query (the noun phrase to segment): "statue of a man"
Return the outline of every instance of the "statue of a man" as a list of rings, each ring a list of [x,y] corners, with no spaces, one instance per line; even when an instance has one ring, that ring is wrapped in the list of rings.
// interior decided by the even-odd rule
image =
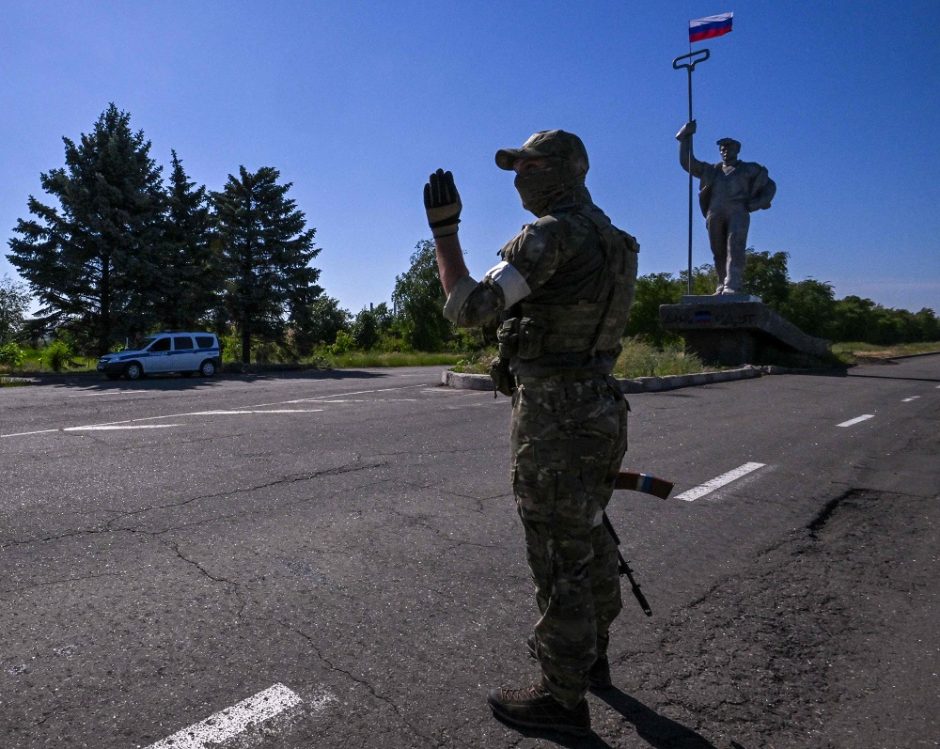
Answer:
[[[696,132],[696,124],[694,120],[685,124],[675,137],[680,141],[679,158],[682,167],[700,180],[699,202],[706,224],[719,284],[714,294],[741,294],[750,212],[769,208],[776,191],[776,185],[769,177],[767,169],[759,164],[738,160],[741,144],[732,138],[721,138],[717,143],[722,161],[716,165],[699,161],[692,155],[691,136]]]

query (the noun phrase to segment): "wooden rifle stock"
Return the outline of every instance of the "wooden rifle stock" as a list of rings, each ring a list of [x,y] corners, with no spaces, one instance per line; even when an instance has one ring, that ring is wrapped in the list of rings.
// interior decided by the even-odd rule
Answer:
[[[633,490],[651,494],[662,499],[667,499],[673,488],[673,483],[657,477],[642,473],[620,471],[615,480],[615,489]],[[626,576],[631,586],[631,590],[642,609],[647,616],[652,616],[652,610],[647,600],[634,576],[633,571],[619,550],[620,540],[613,527],[605,511],[603,517],[603,523],[617,547],[619,565],[618,570],[621,576]]]
[[[615,479],[615,489],[635,490],[653,495],[662,499],[667,499],[675,484],[664,479],[642,473],[621,471]]]

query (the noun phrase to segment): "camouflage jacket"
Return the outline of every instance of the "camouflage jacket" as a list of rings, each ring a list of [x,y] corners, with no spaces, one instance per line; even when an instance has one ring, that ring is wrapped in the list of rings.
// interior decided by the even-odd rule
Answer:
[[[633,296],[639,247],[634,238],[613,226],[601,210],[591,203],[561,208],[527,226],[500,251],[501,262],[488,271],[480,283],[465,276],[450,293],[444,309],[446,317],[462,327],[483,326],[503,322],[502,328],[514,325],[518,345],[509,354],[514,374],[544,376],[567,370],[609,373],[620,349],[619,343]]]

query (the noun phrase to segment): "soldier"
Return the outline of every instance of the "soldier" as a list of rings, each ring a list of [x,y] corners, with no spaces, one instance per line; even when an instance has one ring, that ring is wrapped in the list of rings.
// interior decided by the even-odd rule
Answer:
[[[769,177],[767,169],[759,164],[737,160],[742,144],[731,138],[721,138],[717,142],[722,161],[716,164],[710,164],[696,160],[692,154],[691,137],[696,131],[695,120],[685,124],[675,136],[680,143],[679,160],[684,169],[700,179],[699,202],[704,216],[719,282],[715,294],[741,294],[749,223],[749,212],[769,208],[777,186]]]
[[[634,292],[639,246],[632,236],[616,228],[591,199],[584,182],[589,160],[580,138],[558,129],[535,133],[518,149],[502,149],[495,154],[498,167],[516,172],[515,183],[524,207],[538,218],[501,249],[501,260],[478,282],[469,276],[457,235],[461,204],[451,173],[437,169],[425,187],[425,206],[435,239],[440,277],[447,297],[444,315],[463,328],[498,323],[499,356],[494,375],[499,390],[512,396],[511,446],[512,485],[523,529],[540,617],[527,644],[541,666],[541,680],[523,689],[493,689],[488,696],[489,705],[500,718],[519,725],[581,733],[590,731],[587,689],[611,687],[608,657],[609,627],[621,608],[616,546],[601,521],[627,446],[627,403],[616,381],[611,377]]]

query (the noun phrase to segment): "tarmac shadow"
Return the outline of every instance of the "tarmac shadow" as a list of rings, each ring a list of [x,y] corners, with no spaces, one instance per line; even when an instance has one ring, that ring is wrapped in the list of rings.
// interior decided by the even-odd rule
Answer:
[[[642,703],[616,688],[592,691],[593,694],[634,725],[638,736],[655,749],[718,749],[713,744],[696,732],[677,722],[657,713]],[[595,733],[580,737],[549,730],[528,728],[509,723],[494,713],[493,717],[508,727],[529,738],[542,739],[570,749],[611,749],[610,745]],[[733,749],[744,748],[732,742]]]
[[[510,723],[497,714],[493,713],[494,718],[508,728],[528,738],[539,739],[552,742],[558,745],[570,749],[614,749],[594,732],[585,736],[576,736],[552,730],[529,728]]]
[[[635,726],[638,735],[656,749],[717,749],[714,745],[696,732],[679,723],[657,713],[642,703],[616,688],[606,690],[599,690],[591,692]]]

